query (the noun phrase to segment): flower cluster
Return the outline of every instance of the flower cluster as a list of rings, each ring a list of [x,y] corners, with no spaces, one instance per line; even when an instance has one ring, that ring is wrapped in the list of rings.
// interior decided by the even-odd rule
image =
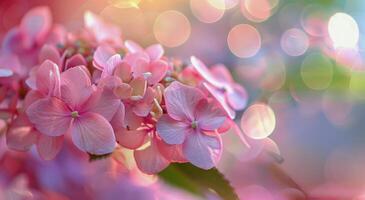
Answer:
[[[0,57],[0,96],[1,110],[7,113],[8,127],[6,137],[9,148],[21,151],[27,151],[34,145],[42,159],[52,160],[66,143],[72,144],[82,151],[92,155],[103,155],[113,153],[118,145],[134,151],[134,158],[139,169],[148,174],[157,173],[165,168],[172,162],[189,162],[200,168],[209,169],[215,166],[220,158],[223,146],[220,134],[227,132],[234,124],[235,111],[245,108],[247,101],[247,94],[243,87],[234,82],[228,70],[222,64],[208,68],[197,57],[191,57],[191,64],[184,65],[181,61],[165,56],[163,46],[156,44],[145,48],[129,40],[123,41],[121,31],[115,26],[106,22],[90,11],[85,14],[84,27],[77,32],[67,32],[62,26],[52,24],[49,8],[39,7],[31,10],[23,18],[20,25],[8,32],[3,41]]]

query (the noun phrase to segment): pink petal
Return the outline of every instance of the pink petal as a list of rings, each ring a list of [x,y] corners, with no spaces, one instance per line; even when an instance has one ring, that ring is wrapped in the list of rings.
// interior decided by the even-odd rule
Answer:
[[[82,65],[85,66],[87,65],[87,63],[84,57],[80,54],[76,54],[74,55],[70,58],[67,59],[65,64],[65,68],[66,70],[73,67]]]
[[[21,31],[23,32],[33,40],[40,42],[45,39],[46,36],[51,28],[52,24],[52,19],[51,12],[49,8],[44,6],[40,6],[42,7],[37,7],[32,9],[28,12],[26,14],[23,18],[21,22],[20,27]]]
[[[129,99],[131,97],[132,93],[132,88],[129,84],[123,83],[122,83],[114,89],[114,94],[118,97],[122,99]]]
[[[49,60],[58,65],[60,64],[61,58],[60,54],[57,49],[57,48],[52,45],[45,44],[41,49],[39,53],[39,62],[42,63],[47,60]]]
[[[153,106],[153,100],[155,95],[154,90],[150,87],[148,87],[143,98],[135,103],[133,107],[133,112],[137,115],[142,117],[146,117],[151,111]]]
[[[238,84],[235,84],[231,86],[233,87],[227,88],[226,96],[226,100],[231,107],[235,110],[241,110],[245,108],[247,104],[248,96],[246,91],[242,86]]]
[[[122,146],[129,149],[136,149],[143,145],[145,141],[146,135],[147,137],[147,132],[142,130],[132,130],[130,131],[126,129],[119,129],[119,130],[115,132],[116,138],[118,143]]]
[[[23,104],[25,109],[27,109],[30,105],[38,100],[46,97],[45,95],[36,90],[30,90],[26,95],[24,100],[24,104]]]
[[[144,78],[140,77],[132,80],[129,84],[132,88],[132,97],[137,97],[141,99],[145,95],[147,87],[147,82]]]
[[[220,88],[222,88],[224,84],[220,81],[216,79],[210,71],[205,65],[202,61],[197,58],[193,56],[192,55],[191,60],[192,65],[194,68],[204,79],[215,87]]]
[[[165,142],[168,144],[181,144],[184,142],[186,135],[192,133],[192,129],[189,125],[189,124],[183,122],[177,121],[165,114],[158,121],[156,125],[156,129],[158,134],[163,140]]]
[[[142,150],[136,150],[134,151],[134,155],[138,168],[143,172],[147,174],[155,174],[161,171],[169,165],[169,161],[163,156],[160,153],[157,147],[156,141],[152,140],[151,145],[146,148]]]
[[[96,155],[101,155],[113,152],[115,145],[115,139],[114,132],[111,125],[105,118],[98,114],[89,112],[83,114],[78,118],[74,122],[71,129],[72,139],[74,143],[80,150]]]
[[[216,79],[224,83],[233,83],[234,81],[232,77],[230,72],[229,71],[225,66],[221,64],[217,64],[217,65],[212,66],[210,71]]]
[[[63,145],[64,137],[65,136],[58,136],[54,137],[45,135],[44,134],[40,134],[37,143],[37,150],[42,159],[47,160],[52,160],[60,151]]]
[[[226,99],[224,94],[221,90],[217,89],[209,84],[207,83],[203,83],[203,85],[212,96],[223,109],[226,113],[231,119],[234,119],[236,114],[234,110],[227,104]]]
[[[146,79],[148,78],[146,76],[145,78],[145,73],[148,72],[149,72],[149,62],[148,60],[143,58],[140,58],[136,60],[135,64],[132,69],[133,73],[133,77],[136,78],[142,77]]]
[[[109,89],[106,87],[102,88],[98,87],[91,95],[89,99],[80,107],[80,112],[87,112],[85,111],[97,113],[103,116],[106,120],[110,121],[119,107],[121,103],[120,99],[119,99],[114,95],[113,90]]]
[[[26,113],[29,119],[41,133],[51,136],[58,136],[62,135],[67,132],[69,126],[71,122],[71,118],[70,114],[71,112],[67,106],[63,102],[57,98],[51,97],[52,98],[47,98],[39,100],[30,105],[26,111]]]
[[[54,63],[52,61],[46,60],[38,69],[36,73],[36,83],[37,89],[43,93],[43,94],[47,94],[53,96],[60,97],[61,93],[60,84],[60,75],[58,66]]]
[[[136,43],[130,40],[128,40],[124,42],[125,46],[130,53],[133,53],[140,52],[144,51],[143,48]]]
[[[109,76],[112,76],[114,71],[116,67],[117,66],[122,64],[122,60],[120,55],[118,54],[116,54],[114,55],[108,59],[105,66],[104,67],[101,77],[102,78]]]
[[[116,52],[110,47],[106,45],[102,45],[98,47],[94,53],[93,62],[94,67],[100,70],[104,70],[103,69],[106,65],[107,60],[112,56],[116,54]]]
[[[31,147],[34,143],[35,144],[39,133],[33,129],[32,125],[31,124],[27,118],[25,114],[18,116],[12,123],[9,128],[6,134],[6,140],[7,146],[11,149],[19,151],[28,151]]]
[[[124,56],[123,60],[129,64],[133,69],[136,66],[137,62],[137,61],[142,59],[148,61],[149,61],[149,55],[144,52],[138,52],[134,53],[128,53]]]
[[[178,162],[182,163],[183,162],[187,162],[187,161],[182,151],[182,145],[170,145],[166,143],[161,140],[157,140],[157,145],[160,152],[165,158],[171,162]]]
[[[131,107],[127,105],[126,104],[125,115],[125,122],[127,127],[132,130],[135,130],[140,127],[143,120],[143,118],[138,116],[133,112]]]
[[[175,81],[165,89],[165,97],[166,107],[169,115],[176,120],[194,120],[195,109],[200,100],[204,98],[204,94],[198,89],[188,86],[182,84],[176,81]]]
[[[90,87],[91,85],[91,81],[89,76],[86,71],[87,70],[85,67],[81,66],[77,66],[69,69],[61,74],[61,99],[63,100],[73,109],[83,104],[90,96],[92,91]]]
[[[210,103],[206,100],[204,99],[200,101],[201,102],[197,105],[196,112],[196,119],[198,123],[198,127],[204,130],[211,130],[209,131],[215,130],[222,126],[226,119],[227,118],[220,109],[215,106],[215,104]]]
[[[215,166],[219,160],[221,156],[222,150],[222,142],[220,137],[216,135],[215,136],[211,136],[197,132],[189,135],[183,144],[183,152],[189,162],[190,162],[194,165],[203,169],[209,169]]]
[[[133,79],[132,74],[131,67],[128,63],[124,62],[121,62],[123,63],[117,65],[115,68],[114,75],[120,78],[121,78],[122,81],[126,83],[131,81],[132,77]]]
[[[125,118],[125,107],[123,103],[121,102],[119,107],[115,113],[111,121],[110,122],[114,130],[118,130],[126,127]]]
[[[226,118],[225,122],[223,123],[221,127],[220,126],[218,130],[217,128],[217,132],[220,133],[225,133],[231,129],[232,127],[232,123],[233,123],[235,122],[230,119],[230,118]]]
[[[150,85],[154,85],[159,82],[164,78],[166,74],[168,69],[168,65],[165,61],[159,60],[157,61],[151,62],[149,67],[152,74],[152,75],[147,78],[148,82]]]
[[[163,47],[159,44],[155,44],[153,45],[152,45],[146,48],[146,52],[149,56],[152,62],[153,61],[158,60],[163,56],[164,52],[164,51]]]

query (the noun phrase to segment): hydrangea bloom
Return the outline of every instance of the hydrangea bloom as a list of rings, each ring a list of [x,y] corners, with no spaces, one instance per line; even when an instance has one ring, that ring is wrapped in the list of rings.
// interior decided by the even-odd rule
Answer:
[[[73,147],[92,155],[112,154],[122,148],[131,149],[138,168],[143,172],[149,174],[158,173],[173,162],[189,162],[198,167],[208,169],[216,166],[222,152],[223,146],[220,134],[226,132],[233,124],[234,111],[245,108],[247,97],[245,90],[234,81],[224,66],[215,67],[210,70],[195,57],[191,59],[193,68],[189,67],[184,70],[181,61],[165,56],[163,47],[159,44],[154,44],[145,48],[130,40],[123,42],[120,30],[115,26],[106,22],[95,14],[87,12],[84,19],[85,27],[77,32],[67,32],[67,39],[52,22],[49,10],[43,6],[32,10],[23,18],[20,26],[10,31],[3,42],[4,51],[0,56],[0,63],[5,63],[0,70],[0,82],[6,84],[6,95],[0,100],[7,103],[9,118],[9,127],[6,134],[8,147],[20,151],[26,151],[35,145],[41,157],[48,160],[53,159],[64,149]],[[22,56],[31,52],[31,61]]]

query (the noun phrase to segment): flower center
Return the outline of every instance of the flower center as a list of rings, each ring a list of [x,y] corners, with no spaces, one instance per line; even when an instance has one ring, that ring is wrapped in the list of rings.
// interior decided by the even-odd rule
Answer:
[[[76,118],[80,116],[79,115],[78,111],[73,111],[72,113],[71,111],[71,116],[72,118]]]
[[[191,127],[194,129],[196,129],[198,125],[197,121],[194,121],[191,123]]]

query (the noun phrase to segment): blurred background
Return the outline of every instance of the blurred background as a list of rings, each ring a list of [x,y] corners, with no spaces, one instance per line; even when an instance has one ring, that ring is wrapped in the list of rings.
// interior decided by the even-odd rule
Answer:
[[[249,91],[249,105],[261,102],[267,103],[274,112],[275,118],[267,123],[275,128],[267,145],[282,156],[283,160],[281,167],[287,176],[315,199],[365,199],[365,69],[364,61],[365,37],[365,0],[164,0],[0,0],[0,39],[12,27],[20,23],[21,18],[30,8],[40,5],[46,5],[51,8],[54,22],[65,25],[69,30],[76,30],[82,26],[84,12],[89,10],[118,25],[122,30],[124,39],[131,39],[146,45],[158,42],[165,46],[166,54],[187,61],[191,55],[197,56],[210,66],[216,63],[225,64],[231,71],[236,81],[242,84]],[[258,194],[264,199],[270,199],[272,194],[272,177],[260,171],[260,167],[247,161],[247,150],[228,133],[225,137],[225,152],[219,167],[223,170],[241,195],[254,200]],[[293,191],[285,191],[290,195],[301,197]],[[259,174],[252,178],[254,172]],[[241,122],[238,116],[237,123]]]

